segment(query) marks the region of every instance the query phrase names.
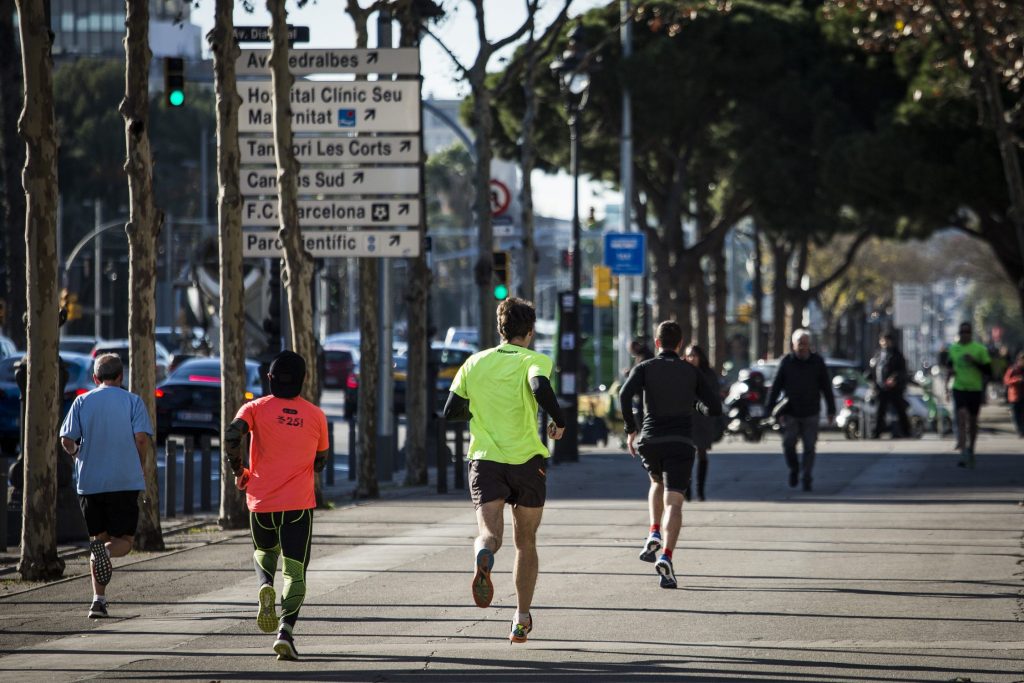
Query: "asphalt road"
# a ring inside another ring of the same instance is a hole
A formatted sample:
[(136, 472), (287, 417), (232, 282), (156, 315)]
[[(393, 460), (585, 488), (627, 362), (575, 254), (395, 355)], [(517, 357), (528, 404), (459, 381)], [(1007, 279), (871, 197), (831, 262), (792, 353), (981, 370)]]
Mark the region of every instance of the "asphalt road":
[(733, 441), (715, 446), (706, 502), (685, 505), (682, 538), (675, 556), (681, 590), (661, 590), (652, 568), (635, 557), (646, 532), (645, 477), (638, 464), (620, 452), (588, 450), (579, 462), (550, 468), (548, 502), (540, 536), (541, 573), (533, 612), (536, 626), (527, 644), (511, 646), (506, 638), (514, 605), (511, 540), (496, 556), (494, 604), (486, 610), (474, 607), (469, 592), (475, 519), (466, 491), (393, 490), (382, 500), (317, 513), (307, 599), (295, 635), (302, 662), (277, 662), (271, 650), (272, 639), (255, 629), (255, 584), (248, 536), (209, 528), (168, 537), (168, 553), (134, 554), (115, 563), (108, 621), (86, 619), (90, 593), (83, 558), (69, 560), (66, 580), (37, 588), (10, 581), (0, 583), (0, 681), (111, 679), (168, 680), (508, 681), (528, 676), (535, 681), (1024, 681), (1024, 507), (1024, 442), (1004, 431), (982, 437), (976, 470), (958, 469), (948, 440), (850, 442), (830, 436), (821, 445), (813, 493), (787, 488), (777, 437), (756, 446)]

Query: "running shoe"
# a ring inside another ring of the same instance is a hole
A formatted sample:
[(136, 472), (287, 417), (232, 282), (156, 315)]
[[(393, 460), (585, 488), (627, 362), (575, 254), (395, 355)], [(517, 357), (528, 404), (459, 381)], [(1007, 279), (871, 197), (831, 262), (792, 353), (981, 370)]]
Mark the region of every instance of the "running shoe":
[(278, 633), (273, 648), (278, 660), (298, 661), (299, 656), (295, 647), (292, 635), (286, 630), (282, 628)]
[(652, 563), (656, 561), (658, 552), (662, 547), (662, 540), (660, 534), (655, 532), (650, 534), (644, 545), (644, 549), (640, 552), (639, 557), (642, 561)]
[(494, 559), (493, 552), (486, 548), (482, 548), (477, 554), (475, 563), (476, 569), (471, 585), (473, 598), (476, 605), (481, 608), (485, 608), (489, 606), (493, 598), (493, 586), (490, 575)]
[(511, 631), (509, 637), (511, 643), (523, 643), (527, 642), (527, 636), (532, 630), (533, 622), (532, 615), (529, 615), (527, 624), (512, 622)]
[(274, 587), (269, 584), (264, 584), (260, 587), (258, 596), (259, 602), (259, 608), (257, 618), (257, 624), (260, 630), (265, 633), (273, 633), (278, 626), (278, 617), (276, 613), (276, 595)]
[(96, 539), (90, 543), (91, 555), (94, 576), (98, 584), (105, 587), (110, 582), (112, 575), (112, 565), (103, 540)]
[(88, 618), (93, 619), (105, 618), (109, 617), (105, 601), (95, 600), (92, 603), (88, 613)]
[(667, 556), (663, 555), (655, 564), (655, 568), (660, 577), (660, 588), (673, 589), (677, 588), (677, 581), (674, 572), (672, 562)]

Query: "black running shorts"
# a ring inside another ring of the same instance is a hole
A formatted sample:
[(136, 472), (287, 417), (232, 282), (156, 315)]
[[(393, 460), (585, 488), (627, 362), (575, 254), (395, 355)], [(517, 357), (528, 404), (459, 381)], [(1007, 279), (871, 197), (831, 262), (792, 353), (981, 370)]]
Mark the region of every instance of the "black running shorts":
[(138, 499), (139, 491), (119, 491), (79, 495), (80, 506), (85, 519), (89, 536), (95, 536), (106, 533), (111, 537), (134, 536), (138, 521)]
[(671, 442), (659, 442), (653, 443), (641, 441), (638, 447), (641, 462), (653, 481), (662, 483), (668, 490), (683, 493), (690, 484), (691, 477), (696, 451), (692, 444), (677, 441)]
[(513, 465), (485, 460), (472, 460), (470, 465), (469, 482), (473, 502), (476, 507), (498, 499), (515, 506), (532, 507), (543, 507), (546, 499), (546, 457), (537, 455), (525, 463), (518, 465)]
[(970, 391), (953, 389), (953, 401), (956, 410), (962, 409), (966, 409), (971, 416), (977, 417), (982, 403), (983, 391)]

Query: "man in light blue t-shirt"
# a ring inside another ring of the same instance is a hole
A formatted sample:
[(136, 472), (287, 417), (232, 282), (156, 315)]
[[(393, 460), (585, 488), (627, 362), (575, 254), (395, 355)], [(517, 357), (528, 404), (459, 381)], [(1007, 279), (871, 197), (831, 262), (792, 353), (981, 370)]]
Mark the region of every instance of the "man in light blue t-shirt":
[(142, 461), (153, 432), (149, 415), (140, 397), (122, 389), (123, 363), (116, 354), (103, 354), (94, 361), (94, 378), (97, 388), (75, 399), (61, 427), (60, 434), (63, 449), (75, 458), (79, 499), (90, 537), (92, 578), (94, 594), (88, 617), (93, 618), (107, 617), (105, 588), (112, 576), (111, 558), (125, 556), (131, 549), (138, 520), (138, 493), (145, 488)]

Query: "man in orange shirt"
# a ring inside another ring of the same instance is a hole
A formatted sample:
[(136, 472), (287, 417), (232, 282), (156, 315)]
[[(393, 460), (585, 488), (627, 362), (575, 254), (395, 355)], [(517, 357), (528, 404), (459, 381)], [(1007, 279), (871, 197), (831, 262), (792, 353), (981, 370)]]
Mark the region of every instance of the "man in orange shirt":
[[(260, 586), (257, 625), (265, 633), (278, 632), (273, 648), (280, 660), (298, 660), (292, 632), (305, 595), (305, 574), (310, 558), (313, 509), (315, 505), (314, 474), (322, 471), (326, 463), (329, 444), (326, 417), (321, 409), (299, 396), (306, 374), (305, 359), (292, 351), (283, 351), (275, 357), (268, 371), (271, 394), (243, 405), (225, 433), (226, 455), (240, 490), (245, 489), (253, 541), (255, 569)], [(283, 587), (280, 620), (276, 613), (276, 595), (273, 584), (279, 555), (283, 557)], [(244, 468), (240, 451), (241, 437), (251, 432), (250, 466)]]

